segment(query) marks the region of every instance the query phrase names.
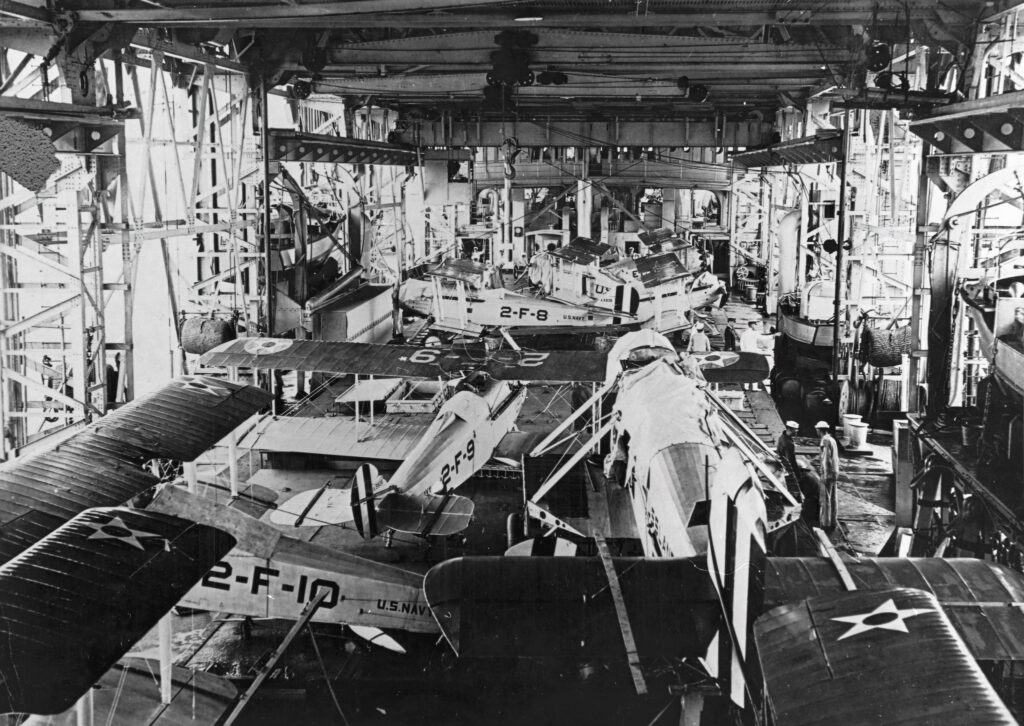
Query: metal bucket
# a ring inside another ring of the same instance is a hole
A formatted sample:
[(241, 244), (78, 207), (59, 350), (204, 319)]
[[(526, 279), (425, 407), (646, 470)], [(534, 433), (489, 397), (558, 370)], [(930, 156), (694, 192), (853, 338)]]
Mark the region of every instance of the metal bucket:
[(850, 430), (849, 443), (851, 448), (861, 448), (865, 446), (869, 427), (867, 423), (857, 423), (850, 424)]
[(862, 420), (862, 416), (858, 414), (844, 414), (842, 417), (843, 437), (849, 440), (852, 439), (852, 425), (860, 423)]

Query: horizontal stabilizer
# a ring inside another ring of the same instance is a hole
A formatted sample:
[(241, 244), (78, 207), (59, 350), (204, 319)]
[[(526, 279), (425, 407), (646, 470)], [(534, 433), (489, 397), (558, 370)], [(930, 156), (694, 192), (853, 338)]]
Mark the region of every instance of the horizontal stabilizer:
[(470, 525), (474, 509), (474, 503), (468, 498), (452, 494), (439, 495), (427, 494), (412, 494), (395, 492), (388, 495), (379, 502), (377, 509), (377, 524), (379, 528), (415, 534), (422, 536), (445, 536), (461, 532)]
[[(451, 559), (432, 568), (425, 577), (423, 587), (427, 602), (446, 639), (461, 658), (548, 658), (624, 660), (623, 640), (605, 569), (598, 557), (472, 557)], [(720, 624), (718, 601), (702, 560), (623, 558), (613, 559), (640, 658), (702, 656)]]
[(713, 352), (699, 355), (699, 363), (703, 376), (708, 382), (717, 383), (755, 383), (765, 380), (770, 372), (766, 357), (760, 353), (744, 352)]
[(775, 608), (756, 620), (754, 632), (775, 723), (791, 726), (811, 726), (840, 723), (877, 724), (925, 724), (992, 725), (1016, 723), (957, 634), (934, 596), (914, 588), (868, 591), (857, 591), (809, 599)]
[(235, 546), (235, 540), (221, 531), (175, 517), (123, 508), (87, 510), (0, 568), (0, 712), (58, 713), (72, 706), (136, 641), (149, 631), (212, 566)]

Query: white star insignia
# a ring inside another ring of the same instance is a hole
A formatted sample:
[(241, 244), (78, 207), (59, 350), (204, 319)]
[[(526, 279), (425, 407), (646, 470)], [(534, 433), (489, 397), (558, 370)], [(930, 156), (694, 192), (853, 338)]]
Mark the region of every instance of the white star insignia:
[(227, 389), (223, 387), (211, 384), (209, 380), (196, 376), (183, 376), (178, 379), (179, 383), (183, 388), (196, 391), (218, 397), (226, 396), (229, 393)]
[(291, 347), (293, 343), (293, 340), (274, 338), (255, 338), (247, 341), (244, 345), (244, 351), (250, 354), (261, 355), (280, 353)]
[(831, 620), (853, 624), (851, 628), (841, 635), (837, 640), (842, 640), (875, 629), (882, 629), (905, 633), (909, 632), (904, 621), (912, 617), (936, 611), (932, 609), (910, 608), (900, 609), (895, 605), (894, 600), (890, 598), (870, 612), (858, 615), (835, 617)]
[(104, 524), (89, 522), (83, 523), (88, 527), (94, 530), (86, 539), (111, 539), (120, 541), (141, 550), (145, 549), (140, 540), (144, 538), (159, 538), (159, 535), (141, 530), (136, 530), (126, 525), (121, 517), (113, 516)]

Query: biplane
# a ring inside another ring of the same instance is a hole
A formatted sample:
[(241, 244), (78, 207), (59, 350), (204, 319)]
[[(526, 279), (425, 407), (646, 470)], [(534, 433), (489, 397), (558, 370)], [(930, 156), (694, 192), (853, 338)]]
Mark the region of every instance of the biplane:
[(143, 464), (156, 457), (191, 461), (267, 402), (267, 395), (250, 387), (198, 377), (182, 377), (75, 432), (52, 449), (10, 461), (0, 466), (0, 587), (0, 712), (56, 713), (67, 709), (179, 600), (207, 570), (234, 547), (236, 540), (221, 530), (176, 517), (143, 511), (125, 505), (133, 498), (152, 488), (158, 480)]
[[(674, 685), (697, 685), (714, 678), (723, 696), (757, 724), (880, 723), (1014, 724), (1015, 720), (980, 667), (1024, 659), (1024, 648), (998, 634), (1021, 631), (1024, 575), (982, 560), (867, 558), (849, 562), (838, 555), (819, 529), (823, 557), (769, 557), (770, 532), (780, 520), (771, 496), (779, 470), (765, 460), (698, 379), (693, 366), (650, 338), (623, 344), (609, 362), (609, 380), (617, 379), (618, 440), (629, 434), (623, 482), (630, 490), (646, 557), (614, 557), (600, 535), (593, 546), (543, 548), (575, 557), (464, 557), (437, 564), (424, 578), (425, 597), (447, 641), (461, 658), (560, 659), (582, 672), (613, 663), (630, 676), (638, 693), (646, 693), (650, 681), (671, 672)], [(675, 406), (649, 406), (652, 392), (663, 402), (672, 395)], [(655, 410), (671, 411), (654, 421), (637, 421)], [(573, 542), (573, 535), (553, 526), (549, 532)], [(679, 395), (664, 392), (674, 378)]]
[(401, 288), (401, 303), (410, 312), (432, 317), (434, 329), (477, 335), (487, 328), (528, 328), (629, 326), (649, 328), (667, 332), (691, 326), (694, 312), (720, 302), (726, 290), (714, 273), (684, 264), (690, 259), (676, 250), (663, 251), (643, 258), (610, 259), (611, 247), (579, 238), (562, 248), (538, 254), (528, 269), (533, 288), (506, 289), (499, 269), (468, 260), (447, 259), (427, 271), (425, 279), (408, 279)]
[(203, 500), (165, 484), (144, 510), (127, 504), (160, 484), (146, 463), (157, 458), (191, 462), (273, 399), (261, 389), (213, 378), (185, 375), (95, 421), (48, 449), (0, 465), (0, 683), (0, 712), (55, 714), (67, 709), (180, 600), (217, 611), (296, 619), (312, 600), (320, 598), (312, 619), (372, 628), (384, 625), (421, 633), (437, 631), (421, 595), (422, 575), (303, 542), (236, 510)]
[[(466, 526), (472, 513), (472, 503), (451, 493), (478, 471), (492, 456), (513, 427), (526, 395), (525, 382), (590, 384), (595, 387), (604, 382), (608, 357), (605, 352), (583, 351), (448, 348), (252, 338), (228, 342), (203, 355), (203, 365), (261, 369), (283, 369), (311, 372), (423, 379), (460, 380), (458, 388), (476, 385), (476, 390), (459, 390), (444, 402), (392, 476), (386, 481), (370, 466), (360, 467), (348, 492), (320, 490), (303, 492), (278, 507), (278, 521), (293, 526), (295, 517), (282, 520), (280, 512), (308, 517), (311, 525), (353, 520), (361, 533), (369, 537), (387, 529), (426, 536), (453, 534)], [(726, 374), (747, 381), (750, 375), (764, 377), (764, 358), (752, 354), (720, 353), (707, 355), (708, 376)], [(334, 505), (348, 494), (350, 511)]]

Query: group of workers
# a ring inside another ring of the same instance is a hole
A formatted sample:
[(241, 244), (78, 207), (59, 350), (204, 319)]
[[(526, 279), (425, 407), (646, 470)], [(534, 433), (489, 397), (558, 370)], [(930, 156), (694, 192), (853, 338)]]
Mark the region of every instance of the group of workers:
[[(836, 496), (839, 467), (838, 447), (827, 422), (821, 420), (814, 426), (819, 439), (819, 464), (817, 473), (806, 466), (801, 466), (796, 459), (794, 437), (799, 429), (799, 424), (791, 420), (785, 423), (785, 429), (778, 439), (777, 452), (789, 474), (796, 483), (803, 498), (805, 515), (827, 533), (832, 533), (837, 525), (837, 509)], [(736, 334), (734, 318), (728, 318), (723, 334), (726, 350), (736, 350), (771, 355), (775, 332), (763, 334), (761, 321), (756, 319), (748, 322), (746, 330), (740, 335)], [(697, 321), (691, 329), (686, 349), (689, 353), (703, 353), (712, 351), (711, 342), (703, 323)]]
[(817, 473), (797, 461), (794, 438), (799, 429), (799, 424), (791, 420), (785, 422), (785, 428), (778, 440), (776, 450), (785, 468), (797, 484), (803, 497), (805, 514), (827, 533), (831, 534), (837, 526), (837, 488), (839, 469), (838, 447), (827, 422), (821, 420), (814, 426), (819, 439), (819, 464)]

